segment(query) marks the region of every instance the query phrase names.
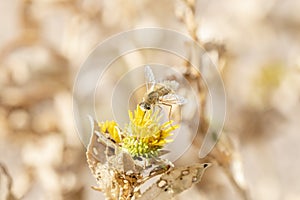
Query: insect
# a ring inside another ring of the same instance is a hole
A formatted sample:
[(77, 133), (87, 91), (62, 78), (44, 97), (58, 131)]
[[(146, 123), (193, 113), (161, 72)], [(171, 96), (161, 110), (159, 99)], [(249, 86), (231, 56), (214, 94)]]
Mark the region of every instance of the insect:
[(186, 103), (187, 102), (185, 98), (176, 94), (175, 92), (177, 89), (179, 85), (177, 81), (173, 80), (167, 80), (160, 82), (156, 82), (155, 77), (150, 67), (146, 65), (145, 70), (145, 75), (147, 92), (143, 99), (143, 101), (139, 104), (141, 108), (145, 111), (152, 109), (154, 105), (165, 105), (170, 107), (169, 115), (169, 119), (170, 118), (172, 107), (172, 105), (182, 105)]

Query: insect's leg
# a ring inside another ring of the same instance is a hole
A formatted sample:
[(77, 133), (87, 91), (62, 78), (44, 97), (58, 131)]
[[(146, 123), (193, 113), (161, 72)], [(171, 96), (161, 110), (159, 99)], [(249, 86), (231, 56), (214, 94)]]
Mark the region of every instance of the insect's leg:
[[(162, 107), (158, 104), (156, 104), (156, 107), (155, 105), (154, 110), (157, 106), (159, 109), (159, 114), (162, 110)], [(155, 112), (156, 110), (153, 111)]]
[(169, 112), (168, 119), (170, 120), (171, 119), (172, 105), (171, 104), (167, 104), (167, 103), (162, 102), (160, 103), (166, 106), (169, 106), (170, 107)]
[(172, 105), (170, 105), (169, 116), (168, 115), (169, 119), (170, 121), (172, 110)]

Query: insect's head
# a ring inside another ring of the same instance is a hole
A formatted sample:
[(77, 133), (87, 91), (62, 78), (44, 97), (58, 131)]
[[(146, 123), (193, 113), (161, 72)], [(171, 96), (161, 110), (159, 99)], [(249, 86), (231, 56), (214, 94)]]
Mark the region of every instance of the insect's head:
[(150, 104), (145, 102), (142, 102), (138, 105), (144, 110), (150, 110), (151, 109), (151, 105)]

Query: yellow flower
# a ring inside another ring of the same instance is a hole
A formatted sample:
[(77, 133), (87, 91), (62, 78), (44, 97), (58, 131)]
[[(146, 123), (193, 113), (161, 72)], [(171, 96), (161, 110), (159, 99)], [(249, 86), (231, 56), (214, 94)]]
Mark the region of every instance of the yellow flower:
[(115, 141), (116, 143), (120, 143), (121, 141), (120, 134), (121, 136), (120, 131), (118, 127), (118, 124), (114, 121), (106, 121), (104, 122), (98, 123), (99, 128), (100, 126), (100, 131), (105, 134), (109, 134), (109, 137)]
[(160, 118), (158, 115), (159, 112), (155, 112), (155, 113), (151, 110), (144, 112), (138, 105), (136, 109), (133, 114), (130, 110), (129, 113), (130, 123), (126, 126), (123, 135), (124, 137), (122, 147), (128, 151), (131, 155), (136, 156), (140, 156), (148, 158), (153, 157), (158, 155), (160, 149), (162, 149), (165, 144), (172, 141), (172, 140), (166, 138), (172, 135), (172, 131), (179, 127), (178, 125), (172, 125), (173, 121), (169, 121), (161, 125), (159, 122)]

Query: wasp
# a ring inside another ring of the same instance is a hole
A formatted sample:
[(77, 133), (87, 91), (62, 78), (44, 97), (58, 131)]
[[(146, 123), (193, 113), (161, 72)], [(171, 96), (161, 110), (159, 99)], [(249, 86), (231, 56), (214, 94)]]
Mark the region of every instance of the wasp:
[(145, 111), (152, 109), (156, 105), (165, 105), (170, 107), (169, 115), (169, 119), (170, 118), (172, 107), (172, 105), (182, 105), (186, 103), (187, 102), (185, 98), (176, 94), (175, 92), (177, 89), (179, 85), (177, 81), (173, 80), (167, 80), (160, 82), (156, 82), (155, 77), (150, 67), (146, 65), (145, 69), (145, 73), (146, 85), (147, 91), (144, 97), (142, 102), (138, 105)]

